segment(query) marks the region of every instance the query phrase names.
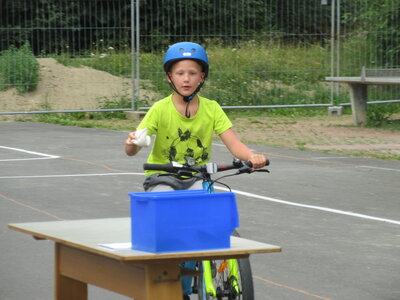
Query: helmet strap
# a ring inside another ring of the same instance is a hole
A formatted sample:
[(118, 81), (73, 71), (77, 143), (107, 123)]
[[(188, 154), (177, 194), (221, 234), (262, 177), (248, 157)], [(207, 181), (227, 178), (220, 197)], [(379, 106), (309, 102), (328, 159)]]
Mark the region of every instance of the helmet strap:
[(179, 95), (183, 98), (184, 102), (186, 102), (185, 116), (186, 118), (190, 118), (189, 104), (190, 102), (200, 90), (204, 83), (205, 82), (201, 82), (193, 93), (189, 96), (184, 96), (178, 92), (169, 74), (167, 73), (168, 78), (170, 79), (169, 82), (170, 87)]
[(190, 118), (190, 114), (189, 107), (190, 101), (188, 101), (186, 105), (185, 113), (185, 117), (188, 118)]

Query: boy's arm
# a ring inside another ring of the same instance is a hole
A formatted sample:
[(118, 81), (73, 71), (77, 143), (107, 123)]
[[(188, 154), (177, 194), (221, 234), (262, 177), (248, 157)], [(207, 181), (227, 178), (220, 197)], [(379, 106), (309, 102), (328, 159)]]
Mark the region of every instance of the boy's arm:
[(255, 169), (264, 167), (266, 163), (266, 159), (264, 155), (254, 154), (246, 145), (242, 143), (236, 135), (232, 128), (230, 128), (219, 135), (221, 139), (233, 156), (239, 159), (244, 161), (248, 161), (252, 162), (253, 166)]

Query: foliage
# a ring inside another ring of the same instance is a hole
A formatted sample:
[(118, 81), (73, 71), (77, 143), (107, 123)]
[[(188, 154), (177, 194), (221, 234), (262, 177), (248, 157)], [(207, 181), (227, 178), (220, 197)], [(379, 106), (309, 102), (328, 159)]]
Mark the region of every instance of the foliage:
[(392, 103), (394, 104), (374, 105), (370, 105), (367, 112), (368, 126), (371, 127), (378, 127), (395, 128), (396, 124), (400, 125), (399, 120), (393, 120), (392, 117), (394, 114), (400, 111), (400, 103)]
[(15, 87), (19, 93), (23, 93), (34, 90), (37, 86), (39, 79), (39, 65), (31, 50), (29, 42), (25, 42), (19, 49), (13, 47), (0, 53), (0, 90), (9, 87)]
[[(358, 66), (377, 67), (391, 67), (400, 65), (400, 24), (398, 20), (400, 11), (400, 2), (396, 0), (344, 0), (342, 4), (345, 11), (343, 14), (342, 25), (347, 25), (351, 32), (347, 36), (357, 40), (358, 47), (364, 54), (364, 61)], [(356, 7), (361, 7), (362, 11), (358, 13)]]

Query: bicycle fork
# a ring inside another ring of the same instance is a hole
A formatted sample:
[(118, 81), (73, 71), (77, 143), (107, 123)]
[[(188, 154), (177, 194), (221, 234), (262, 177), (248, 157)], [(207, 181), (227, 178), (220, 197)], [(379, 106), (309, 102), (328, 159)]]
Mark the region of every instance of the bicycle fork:
[[(219, 273), (223, 273), (228, 266), (229, 268), (229, 274), (228, 279), (230, 282), (231, 287), (235, 289), (237, 296), (240, 292), (238, 284), (239, 274), (238, 262), (237, 259), (228, 259), (223, 262), (218, 270), (216, 270), (214, 275), (211, 266), (211, 261), (207, 260), (208, 261), (202, 261), (203, 267), (203, 277), (205, 289), (205, 292), (215, 298), (217, 297), (217, 292), (214, 286), (213, 281), (213, 274), (216, 278)], [(203, 189), (210, 193), (214, 193), (214, 188), (213, 184), (208, 181), (203, 181)]]
[[(208, 261), (203, 261), (203, 274), (204, 282), (206, 293), (211, 295), (213, 298), (217, 298), (217, 292), (214, 286), (213, 281), (213, 277), (218, 277), (217, 275), (224, 272), (227, 267), (229, 268), (229, 272), (228, 279), (230, 282), (231, 287), (235, 289), (237, 296), (240, 292), (238, 282), (239, 271), (237, 259), (229, 259), (222, 262), (218, 270), (212, 270), (211, 261), (207, 260)], [(213, 271), (217, 273), (213, 274)]]

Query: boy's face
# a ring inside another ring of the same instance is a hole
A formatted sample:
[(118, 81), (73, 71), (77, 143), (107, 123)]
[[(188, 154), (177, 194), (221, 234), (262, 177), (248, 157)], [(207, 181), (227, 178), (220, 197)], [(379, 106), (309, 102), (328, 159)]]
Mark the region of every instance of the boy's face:
[(167, 79), (170, 83), (172, 82), (179, 93), (184, 96), (189, 96), (194, 93), (197, 88), (199, 84), (203, 82), (205, 78), (205, 74), (202, 70), (202, 68), (196, 61), (192, 60), (181, 60), (174, 64), (171, 69), (171, 72), (168, 73)]

